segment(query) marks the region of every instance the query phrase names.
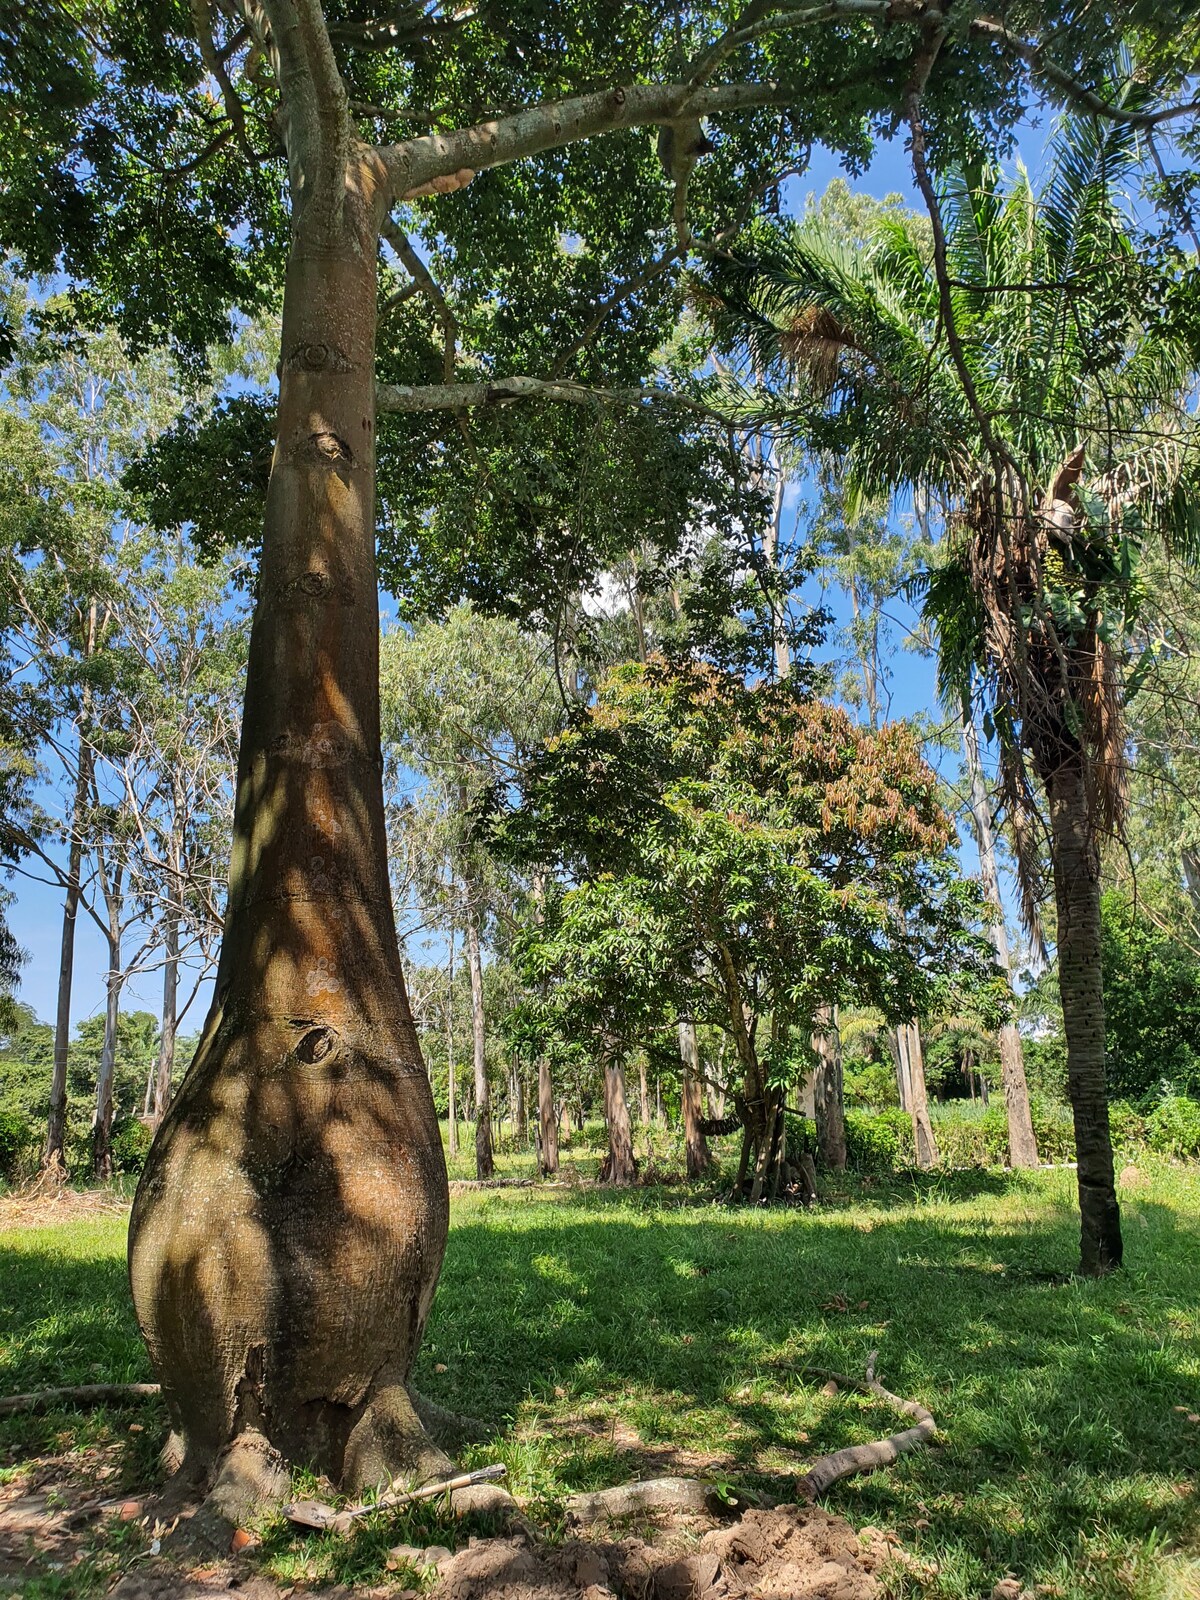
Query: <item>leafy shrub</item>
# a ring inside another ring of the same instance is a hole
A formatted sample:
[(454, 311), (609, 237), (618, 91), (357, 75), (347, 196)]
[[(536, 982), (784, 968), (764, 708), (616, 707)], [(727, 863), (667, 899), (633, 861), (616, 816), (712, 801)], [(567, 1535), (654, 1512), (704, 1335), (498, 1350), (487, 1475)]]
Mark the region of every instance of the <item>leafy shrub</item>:
[(1116, 1100), (1110, 1103), (1109, 1111), (1111, 1136), (1114, 1149), (1133, 1151), (1147, 1144), (1147, 1128), (1145, 1118), (1128, 1101)]
[(0, 1110), (0, 1176), (10, 1180), (16, 1176), (24, 1158), (31, 1149), (34, 1139), (33, 1130), (28, 1120), (13, 1110)]
[(111, 1149), (114, 1171), (129, 1174), (141, 1173), (153, 1136), (152, 1130), (138, 1118), (131, 1117), (122, 1120), (115, 1125), (111, 1141)]
[(844, 1063), (844, 1097), (846, 1106), (890, 1107), (899, 1105), (895, 1069), (890, 1062), (874, 1061), (859, 1057), (846, 1056)]
[(847, 1108), (845, 1122), (848, 1164), (857, 1171), (867, 1173), (886, 1173), (911, 1164), (915, 1156), (911, 1120), (907, 1114), (897, 1108), (885, 1108), (875, 1112)]
[(941, 1164), (952, 1167), (977, 1167), (1000, 1166), (1006, 1164), (1008, 1143), (1006, 1114), (1000, 1107), (990, 1106), (985, 1112), (973, 1115), (962, 1111), (944, 1113), (935, 1120), (934, 1129)]
[(1178, 1159), (1194, 1159), (1200, 1156), (1200, 1102), (1182, 1095), (1172, 1095), (1163, 1099), (1145, 1120), (1151, 1149)]
[(1043, 1163), (1059, 1164), (1075, 1160), (1074, 1130), (1070, 1109), (1062, 1104), (1033, 1094), (1030, 1098), (1031, 1118), (1038, 1147), (1039, 1160)]

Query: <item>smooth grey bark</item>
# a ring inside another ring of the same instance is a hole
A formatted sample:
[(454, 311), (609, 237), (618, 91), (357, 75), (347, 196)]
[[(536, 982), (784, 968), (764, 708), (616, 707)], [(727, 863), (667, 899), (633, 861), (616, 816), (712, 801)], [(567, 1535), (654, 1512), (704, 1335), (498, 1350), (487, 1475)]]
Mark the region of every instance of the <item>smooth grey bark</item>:
[(685, 1141), (685, 1159), (687, 1176), (692, 1179), (702, 1176), (711, 1165), (712, 1157), (700, 1125), (702, 1120), (701, 1083), (698, 1043), (694, 1022), (680, 1021), (678, 1027), (681, 1062), (681, 1095)]
[(490, 1090), (487, 1073), (483, 979), (477, 911), (473, 901), (469, 901), (466, 914), (466, 935), (472, 1004), (472, 1029), (475, 1118), (475, 1149), (478, 1180), (488, 1179), (494, 1175), (494, 1154), (492, 1140)]
[(164, 973), (161, 1030), (155, 1077), (151, 1116), (154, 1127), (160, 1123), (170, 1101), (174, 1065), (177, 1025), (177, 1003), (179, 952), (179, 916), (175, 905), (170, 905), (167, 911), (164, 924)]
[(453, 1020), (453, 997), (455, 930), (451, 923), (449, 942), (448, 965), (448, 986), (446, 1016), (448, 1079), (448, 1147), (451, 1156), (457, 1156), (459, 1147), (457, 1117)]
[(895, 1030), (900, 1076), (908, 1091), (908, 1109), (913, 1125), (916, 1164), (923, 1169), (933, 1168), (938, 1162), (938, 1151), (929, 1114), (924, 1068), (923, 1051), (919, 1028), (915, 1021), (899, 1025)]
[(81, 897), (84, 819), (92, 778), (93, 758), (90, 746), (81, 738), (77, 762), (75, 789), (72, 804), (67, 874), (63, 908), (52, 1072), (46, 1146), (43, 1153), (42, 1166), (45, 1171), (62, 1176), (66, 1173), (65, 1146), (70, 1025), (75, 941), (78, 911)]
[[(998, 965), (1012, 993), (1013, 977), (999, 881), (991, 814), (973, 715), (968, 712), (962, 722), (962, 735), (971, 788), (971, 807), (980, 861), (981, 884), (996, 916), (989, 929)], [(999, 1037), (1001, 1070), (1007, 1116), (1009, 1159), (1011, 1167), (1036, 1168), (1039, 1162), (1038, 1151), (1032, 1121), (1021, 1039), (1016, 1023), (1010, 1019), (1001, 1026)]]

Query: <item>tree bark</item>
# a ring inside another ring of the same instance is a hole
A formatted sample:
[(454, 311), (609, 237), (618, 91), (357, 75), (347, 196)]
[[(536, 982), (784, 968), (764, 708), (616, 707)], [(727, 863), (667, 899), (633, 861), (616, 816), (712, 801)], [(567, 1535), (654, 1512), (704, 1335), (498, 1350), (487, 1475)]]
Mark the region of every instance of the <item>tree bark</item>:
[[(991, 816), (973, 715), (964, 715), (962, 733), (971, 785), (971, 806), (980, 860), (980, 872), (983, 889), (997, 916), (989, 929), (997, 960), (1011, 993), (1014, 984), (1000, 888)], [(1032, 1121), (1020, 1034), (1014, 1020), (1003, 1023), (999, 1035), (999, 1049), (1007, 1118), (1009, 1159), (1011, 1167), (1036, 1168), (1040, 1162)]]
[(494, 1155), (492, 1139), (490, 1090), (487, 1073), (483, 981), (477, 913), (473, 903), (468, 903), (466, 919), (466, 935), (472, 1006), (473, 1071), (475, 1104), (475, 1143), (477, 1178), (482, 1181), (494, 1175)]
[(448, 1076), (448, 1145), (450, 1156), (457, 1156), (459, 1146), (458, 1137), (454, 1051), (453, 1018), (454, 945), (455, 931), (451, 924), (448, 963), (448, 989), (446, 1019)]
[(933, 1168), (938, 1162), (938, 1151), (929, 1114), (924, 1069), (922, 1044), (918, 1024), (914, 1021), (899, 1025), (894, 1032), (899, 1056), (901, 1080), (907, 1085), (909, 1103), (908, 1108), (913, 1126), (916, 1164), (923, 1169)]
[(540, 1141), (539, 1146), (539, 1166), (542, 1177), (547, 1178), (555, 1176), (559, 1168), (558, 1133), (558, 1121), (555, 1111), (550, 1062), (544, 1054), (538, 1061), (538, 1110)]
[(604, 1064), (604, 1110), (609, 1142), (609, 1153), (605, 1177), (607, 1182), (615, 1186), (630, 1186), (634, 1181), (636, 1172), (623, 1066), (617, 1056), (611, 1056)]
[(678, 1025), (681, 1062), (681, 1094), (685, 1143), (686, 1174), (690, 1178), (697, 1178), (703, 1175), (711, 1165), (712, 1157), (700, 1125), (702, 1114), (698, 1043), (694, 1023), (682, 1021)]
[(1081, 1273), (1100, 1276), (1122, 1264), (1120, 1214), (1116, 1193), (1105, 1075), (1105, 1011), (1102, 985), (1099, 851), (1091, 822), (1082, 757), (1066, 756), (1046, 779), (1052, 838), (1060, 989), (1067, 1046), (1068, 1083), (1073, 1112), (1081, 1225)]
[(92, 1124), (92, 1173), (95, 1180), (106, 1181), (113, 1176), (111, 1138), (113, 1115), (113, 1090), (120, 1010), (120, 997), (124, 976), (121, 969), (121, 941), (119, 929), (110, 933), (108, 947), (109, 970), (106, 976), (106, 1008), (104, 1033), (97, 1079), (96, 1098)]
[(279, 409), (246, 685), (227, 912), (214, 995), (196, 1058), (166, 1114), (148, 1157), (131, 1216), (130, 1271), (137, 1317), (164, 1390), (187, 1475), (204, 1479), (231, 1440), (248, 1433), (356, 1490), (391, 1474), (439, 1471), (444, 1460), (424, 1435), (405, 1387), (438, 1279), (449, 1218), (443, 1149), (400, 963), (388, 880), (378, 705), (378, 611), (374, 543), (376, 261), (382, 175), (374, 154), (354, 145), (346, 156), (292, 164), (313, 179), (299, 188), (284, 293)]
[(70, 1021), (76, 924), (81, 892), (84, 817), (92, 776), (93, 759), (90, 747), (81, 736), (72, 809), (66, 892), (64, 898), (51, 1087), (46, 1147), (43, 1154), (42, 1167), (46, 1172), (62, 1177), (66, 1175), (65, 1145)]
[(651, 1117), (646, 1062), (644, 1053), (639, 1053), (638, 1065), (639, 1071), (639, 1105), (640, 1121), (644, 1131), (649, 1129)]
[(155, 1128), (161, 1122), (170, 1100), (174, 1063), (177, 1022), (177, 996), (179, 953), (179, 922), (177, 908), (172, 904), (166, 914), (164, 936), (165, 961), (161, 1031), (151, 1115)]
[(814, 1105), (818, 1150), (823, 1166), (833, 1170), (845, 1170), (847, 1163), (844, 1110), (842, 1051), (835, 1010), (832, 1006), (822, 1006), (818, 1011), (812, 1040), (818, 1063), (813, 1076)]

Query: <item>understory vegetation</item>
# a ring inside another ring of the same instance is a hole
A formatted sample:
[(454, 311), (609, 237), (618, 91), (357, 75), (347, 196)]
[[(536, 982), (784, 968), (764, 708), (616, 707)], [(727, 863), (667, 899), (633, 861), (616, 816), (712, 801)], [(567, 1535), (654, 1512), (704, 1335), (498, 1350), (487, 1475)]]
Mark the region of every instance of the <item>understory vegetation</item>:
[[(684, 1185), (618, 1194), (592, 1189), (485, 1191), (455, 1196), (446, 1265), (416, 1375), (417, 1388), (443, 1405), (481, 1419), (488, 1430), (465, 1454), (469, 1465), (504, 1460), (514, 1493), (552, 1528), (567, 1493), (655, 1473), (698, 1473), (784, 1498), (811, 1457), (886, 1430), (880, 1410), (856, 1395), (825, 1396), (811, 1366), (858, 1374), (875, 1348), (884, 1382), (933, 1410), (941, 1440), (886, 1473), (840, 1485), (829, 1503), (855, 1523), (893, 1530), (906, 1556), (887, 1582), (892, 1596), (976, 1600), (1009, 1571), (1049, 1600), (1183, 1600), (1200, 1577), (1200, 1523), (1194, 1467), (1200, 1443), (1200, 1174), (1149, 1159), (1121, 1172), (1121, 1199), (1139, 1254), (1133, 1269), (1098, 1282), (1064, 1278), (1058, 1270), (1075, 1228), (1071, 1173), (949, 1173), (841, 1181), (816, 1211), (734, 1211), (712, 1204), (712, 1192)], [(0, 1232), (0, 1390), (149, 1377), (124, 1282), (125, 1211)], [(112, 1495), (139, 1491), (152, 1475), (165, 1420), (155, 1405), (0, 1421), (0, 1477), (18, 1473), (27, 1458), (107, 1451)], [(346, 1541), (270, 1524), (256, 1560), (285, 1584), (329, 1579), (378, 1581), (387, 1549), (401, 1541), (455, 1543), (455, 1529), (430, 1509), (382, 1517)], [(99, 1594), (150, 1538), (139, 1527), (108, 1532), (87, 1570), (32, 1579), (26, 1597)]]

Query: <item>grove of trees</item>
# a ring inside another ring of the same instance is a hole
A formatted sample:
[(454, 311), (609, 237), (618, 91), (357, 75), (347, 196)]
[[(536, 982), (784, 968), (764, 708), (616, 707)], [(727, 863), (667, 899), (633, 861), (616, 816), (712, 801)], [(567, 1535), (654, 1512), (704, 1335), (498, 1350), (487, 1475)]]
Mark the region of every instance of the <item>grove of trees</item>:
[[(1185, 1156), (1200, 1146), (1200, 778), (1195, 757), (1198, 512), (1194, 8), (775, 0), (668, 7), (368, 5), (364, 0), (222, 0), (72, 8), (29, 5), (0, 41), (0, 86), (14, 109), (0, 148), (0, 564), (5, 685), (0, 694), (0, 856), (62, 897), (54, 1026), (19, 1005), (20, 930), (0, 934), (0, 1155), (16, 1173), (34, 1139), (44, 1182), (140, 1169), (129, 1240), (133, 1304), (172, 1418), (171, 1464), (234, 1508), (263, 1491), (266, 1459), (310, 1464), (349, 1492), (444, 1465), (407, 1387), (442, 1265), (460, 1118), (469, 1104), (476, 1178), (492, 1178), (501, 1121), (552, 1178), (561, 1140), (602, 1114), (606, 1182), (635, 1182), (640, 1132), (678, 1123), (689, 1175), (748, 1205), (807, 1200), (859, 1150), (854, 1108), (892, 1106), (915, 1164), (943, 1161), (939, 1100), (1003, 1101), (1000, 1153), (1016, 1168), (1070, 1152), (1077, 1164), (1083, 1274), (1123, 1262), (1109, 1101), (1117, 1096)], [(860, 171), (877, 145), (903, 155), (917, 203), (799, 187), (818, 147)], [(103, 1013), (79, 1023), (74, 951), (81, 912), (104, 938)], [(1034, 123), (1045, 172), (1031, 178), (1013, 148)], [(735, 1135), (732, 1171), (713, 1174), (711, 1140)], [(1064, 1148), (1042, 1113), (1070, 1104)], [(929, 692), (902, 717), (914, 672)]]

